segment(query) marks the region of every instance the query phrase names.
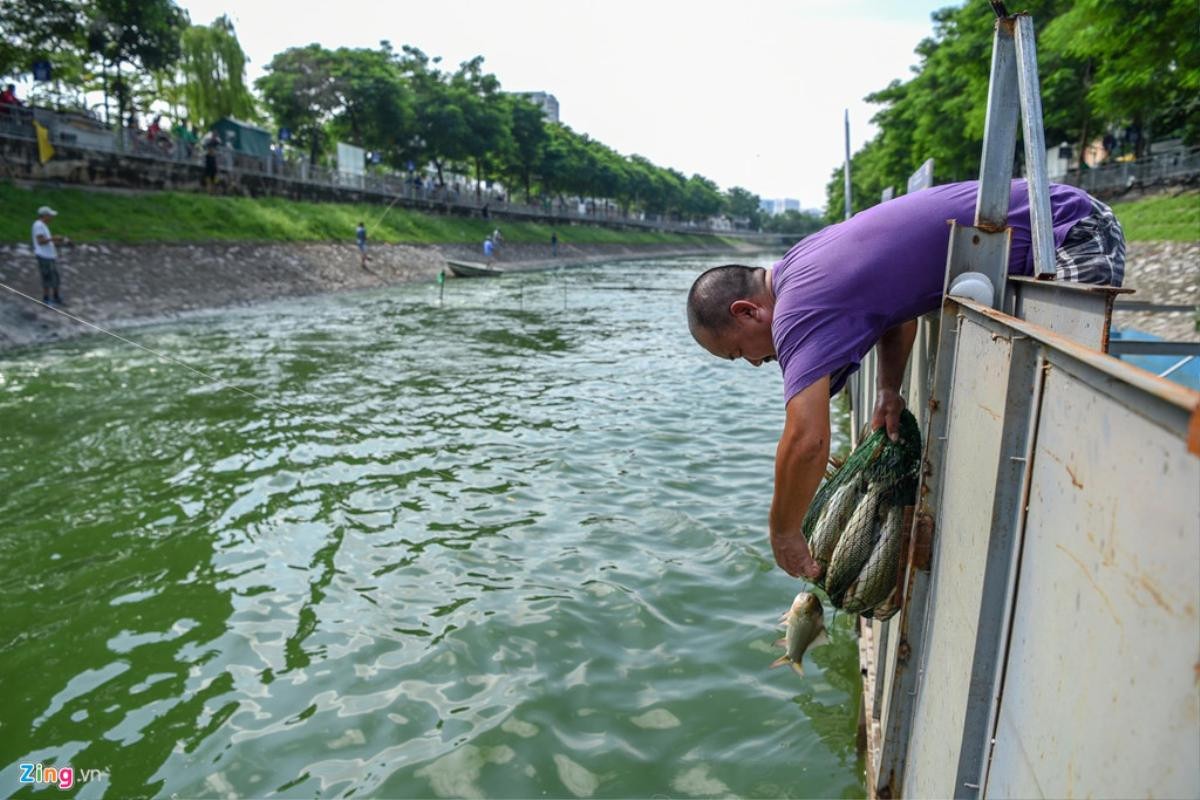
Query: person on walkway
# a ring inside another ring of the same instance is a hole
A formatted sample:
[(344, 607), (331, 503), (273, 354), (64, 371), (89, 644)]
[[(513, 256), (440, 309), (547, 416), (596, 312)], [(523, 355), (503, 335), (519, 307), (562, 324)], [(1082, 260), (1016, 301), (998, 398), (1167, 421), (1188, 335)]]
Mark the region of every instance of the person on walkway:
[(361, 255), (361, 266), (363, 270), (367, 269), (367, 235), (364, 223), (360, 221), (356, 229), (356, 235), (357, 245)]
[(494, 245), (498, 252), (500, 247), (503, 243), (503, 237), (499, 228), (497, 226), (494, 230), (491, 236)]
[(215, 190), (218, 169), (217, 164), (217, 150), (220, 144), (219, 134), (214, 130), (210, 130), (201, 141), (204, 151), (204, 169), (202, 183), (210, 194)]
[[(755, 366), (777, 359), (784, 377), (785, 424), (776, 453), (774, 494), (769, 516), (769, 538), (777, 564), (792, 576), (819, 577), (820, 569), (808, 550), (800, 525), (826, 468), (830, 442), (829, 402), (872, 347), (877, 347), (878, 373), (872, 428), (884, 427), (895, 440), (904, 403), (899, 391), (917, 328), (916, 318), (941, 306), (950, 218), (962, 225), (973, 225), (978, 183), (973, 181), (934, 187), (885, 202), (803, 239), (769, 269), (730, 264), (707, 270), (695, 280), (687, 300), (689, 329), (699, 345), (713, 355), (727, 360), (745, 359)], [(1050, 193), (1058, 278), (1077, 282), (1120, 286), (1124, 270), (1124, 235), (1111, 209), (1079, 188), (1051, 184)], [(1011, 185), (1008, 223), (1012, 230), (1009, 274), (1032, 275), (1033, 267), (1028, 193), (1024, 180)]]
[(17, 98), (15, 84), (9, 83), (0, 94), (0, 105), (6, 105), (19, 107), (24, 104)]
[(552, 231), (550, 242), (551, 243), (552, 257), (557, 257), (558, 247), (558, 239), (556, 231)]
[(51, 234), (48, 224), (58, 213), (49, 206), (41, 206), (37, 212), (37, 218), (32, 225), (32, 236), (34, 252), (41, 279), (43, 295), (42, 301), (47, 306), (64, 304), (60, 294), (60, 276), (57, 264), (58, 255), (56, 245), (70, 243), (66, 237)]
[(189, 127), (186, 123), (180, 121), (171, 129), (174, 136), (181, 144), (184, 157), (189, 160), (193, 157), (194, 150), (198, 140), (193, 127)]

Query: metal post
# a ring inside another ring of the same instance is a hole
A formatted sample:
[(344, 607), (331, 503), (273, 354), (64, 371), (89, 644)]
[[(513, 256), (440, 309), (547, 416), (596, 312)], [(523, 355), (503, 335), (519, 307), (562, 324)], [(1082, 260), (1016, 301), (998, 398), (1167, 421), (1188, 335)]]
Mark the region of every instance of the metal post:
[(844, 173), (844, 201), (845, 205), (844, 218), (848, 219), (852, 216), (851, 193), (852, 195), (851, 180), (851, 162), (850, 139), (850, 131), (848, 115), (848, 108), (844, 113), (844, 134), (845, 150)]
[[(925, 640), (932, 587), (929, 562), (919, 563), (916, 558), (917, 522), (916, 518), (910, 541), (912, 548), (908, 554), (902, 606), (891, 635), (899, 637), (899, 649), (888, 700), (888, 712), (877, 775), (868, 777), (875, 781), (876, 794), (896, 797), (901, 795), (916, 709), (916, 697), (920, 689), (919, 666), (928, 655)], [(938, 508), (941, 487), (957, 347), (958, 314), (953, 303), (945, 303), (942, 309), (933, 361), (929, 400), (922, 427), (925, 438), (922, 461), (925, 477), (921, 491), (920, 511), (930, 511)], [(1009, 262), (1010, 231), (991, 233), (952, 222), (946, 267), (945, 288), (959, 275), (983, 264)], [(938, 549), (936, 532), (931, 546), (935, 557)]]
[(1023, 126), (1026, 168), (1030, 206), (1032, 238), (1036, 276), (1046, 278), (1055, 276), (1055, 250), (1049, 194), (1049, 185), (1045, 158), (1046, 154), (1035, 43), (1032, 18), (1026, 14), (1016, 15), (1015, 40)]
[(1026, 337), (1012, 341), (999, 460), (997, 465), (983, 585), (955, 784), (955, 797), (966, 800), (979, 797), (985, 782), (987, 756), (999, 700), (1006, 639), (1013, 599), (1015, 577), (1021, 542), (1023, 514), (1036, 435), (1036, 422), (1044, 372), (1036, 344)]
[[(974, 226), (992, 230), (1000, 230), (1007, 226), (1010, 192), (1018, 119), (1019, 90), (1017, 84), (1016, 53), (1011, 20), (998, 19), (995, 24), (995, 30), (982, 156)], [(995, 286), (1002, 287), (1007, 274), (1007, 269), (996, 275), (988, 274)]]

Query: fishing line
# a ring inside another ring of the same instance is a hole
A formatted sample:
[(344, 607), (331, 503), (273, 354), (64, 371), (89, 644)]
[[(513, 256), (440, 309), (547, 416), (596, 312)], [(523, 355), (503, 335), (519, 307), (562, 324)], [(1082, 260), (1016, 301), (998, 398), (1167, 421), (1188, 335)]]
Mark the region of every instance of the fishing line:
[[(221, 387), (230, 389), (289, 416), (300, 422), (313, 425), (343, 436), (346, 431), (317, 421), (303, 419), (300, 415), (288, 408), (196, 368), (177, 358), (141, 344), (53, 306), (47, 306), (39, 300), (0, 281), (0, 287), (37, 305), (46, 307), (64, 317), (176, 365)], [(359, 430), (363, 430), (363, 426), (356, 426)]]
[(375, 221), (372, 226), (372, 230), (379, 225), (382, 220), (397, 202), (401, 199), (402, 195), (397, 194), (394, 198)]
[[(318, 421), (304, 418), (296, 412), (272, 400), (267, 399), (202, 370), (196, 368), (178, 358), (146, 346), (52, 305), (47, 305), (38, 299), (0, 281), (0, 288), (42, 307), (46, 308), (63, 317), (163, 360), (181, 367), (189, 372), (206, 380), (219, 387), (226, 388), (284, 414), (300, 422), (318, 427), (343, 436), (347, 429), (334, 427)], [(356, 430), (361, 431), (383, 430), (372, 425), (355, 425)], [(521, 290), (521, 305), (523, 309), (523, 284)]]

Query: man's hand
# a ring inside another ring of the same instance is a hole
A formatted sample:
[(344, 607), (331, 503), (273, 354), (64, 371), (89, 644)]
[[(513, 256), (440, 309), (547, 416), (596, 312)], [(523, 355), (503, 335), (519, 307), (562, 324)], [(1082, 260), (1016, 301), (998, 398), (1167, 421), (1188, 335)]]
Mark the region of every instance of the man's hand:
[(802, 534), (788, 537), (772, 534), (771, 539), (771, 544), (776, 562), (783, 570), (794, 577), (804, 577), (815, 581), (820, 575), (822, 570), (819, 564), (813, 560)]
[(785, 425), (776, 454), (776, 475), (773, 499), (769, 520), (770, 541), (777, 564), (792, 576), (814, 578), (820, 575), (821, 569), (812, 558), (802, 532), (802, 524), (805, 513), (825, 472), (829, 451), (829, 377), (824, 376), (792, 397), (787, 404)]
[(878, 389), (871, 428), (875, 430), (886, 425), (886, 433), (893, 442), (898, 439), (899, 421), (901, 412), (906, 406), (904, 399), (897, 391), (890, 389)]

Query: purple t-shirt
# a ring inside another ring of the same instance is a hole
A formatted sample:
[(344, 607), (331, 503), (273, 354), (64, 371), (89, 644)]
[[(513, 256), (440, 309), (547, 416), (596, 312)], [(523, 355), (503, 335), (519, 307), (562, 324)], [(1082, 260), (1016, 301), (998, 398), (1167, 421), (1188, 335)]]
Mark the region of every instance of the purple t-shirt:
[[(772, 330), (777, 357), (784, 376), (785, 402), (824, 375), (832, 375), (831, 390), (835, 394), (886, 330), (937, 308), (941, 303), (949, 238), (948, 220), (954, 219), (961, 225), (973, 225), (978, 184), (977, 180), (933, 187), (884, 202), (801, 240), (774, 266), (772, 278), (775, 302)], [(1012, 181), (1008, 223), (1012, 229), (1009, 274), (1032, 275), (1033, 269), (1028, 195), (1024, 180)], [(1091, 199), (1082, 189), (1051, 183), (1050, 194), (1055, 246), (1060, 246), (1072, 226), (1092, 211)]]

